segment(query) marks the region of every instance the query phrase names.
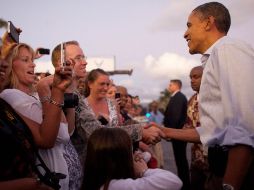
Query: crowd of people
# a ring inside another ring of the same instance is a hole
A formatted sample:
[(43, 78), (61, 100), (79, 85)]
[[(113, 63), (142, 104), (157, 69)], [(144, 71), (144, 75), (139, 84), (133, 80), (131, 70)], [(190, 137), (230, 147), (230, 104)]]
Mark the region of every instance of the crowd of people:
[[(110, 79), (110, 75), (100, 68), (87, 72), (86, 67), (87, 63), (85, 54), (77, 41), (69, 41), (56, 45), (52, 52), (51, 60), (55, 70), (54, 74), (38, 79), (35, 74), (35, 67), (34, 60), (42, 56), (27, 43), (16, 43), (6, 32), (2, 38), (2, 42), (0, 54), (0, 146), (1, 150), (0, 165), (0, 189), (15, 190), (28, 190), (32, 189), (47, 190), (53, 189), (70, 190), (114, 190), (123, 189), (144, 190), (250, 190), (254, 188), (254, 124), (252, 119), (254, 103), (252, 82), (254, 78), (252, 74), (254, 51), (252, 47), (244, 43), (231, 39), (227, 36), (231, 23), (229, 11), (223, 4), (216, 2), (210, 2), (197, 7), (190, 13), (187, 23), (187, 29), (184, 36), (188, 44), (190, 54), (202, 54), (202, 66), (194, 67), (190, 72), (190, 85), (195, 93), (188, 101), (181, 91), (182, 83), (180, 79), (171, 79), (168, 86), (170, 98), (163, 114), (159, 109), (158, 101), (153, 101), (149, 106), (149, 116), (145, 116), (139, 97), (130, 95), (127, 88)], [(163, 151), (160, 143), (162, 139), (170, 140), (177, 169), (177, 174), (164, 169)], [(192, 141), (190, 167), (186, 155), (186, 144)]]

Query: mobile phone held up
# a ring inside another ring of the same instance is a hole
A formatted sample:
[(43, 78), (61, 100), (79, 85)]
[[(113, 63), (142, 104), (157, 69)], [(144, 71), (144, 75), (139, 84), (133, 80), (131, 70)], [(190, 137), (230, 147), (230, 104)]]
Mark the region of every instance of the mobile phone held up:
[(12, 39), (13, 40), (15, 41), (13, 42), (19, 43), (19, 33), (16, 28), (11, 21), (8, 21), (7, 30), (8, 34)]
[(61, 43), (61, 51), (60, 49), (61, 53), (60, 55), (61, 57), (60, 58), (61, 62), (61, 66), (64, 67), (65, 65), (65, 43)]
[(122, 97), (120, 96), (122, 95), (118, 92), (116, 92), (115, 95), (115, 99)]
[(107, 125), (108, 124), (108, 120), (104, 117), (101, 115), (99, 115), (97, 119), (100, 121), (101, 125)]
[(39, 47), (38, 52), (42, 55), (49, 55), (50, 53), (50, 49), (40, 48)]

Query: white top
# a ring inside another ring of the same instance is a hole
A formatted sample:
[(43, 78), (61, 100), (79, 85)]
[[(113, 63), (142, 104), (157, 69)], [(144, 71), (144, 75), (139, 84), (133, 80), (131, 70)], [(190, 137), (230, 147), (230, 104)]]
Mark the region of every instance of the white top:
[[(66, 179), (60, 180), (61, 190), (69, 190), (69, 182), (68, 167), (65, 159), (64, 158), (64, 146), (69, 142), (70, 138), (68, 132), (68, 125), (65, 123), (60, 123), (60, 127), (54, 147), (50, 149), (40, 149), (39, 152), (43, 160), (50, 170), (53, 171), (62, 173), (66, 175)], [(40, 102), (36, 98), (32, 97), (21, 91), (16, 89), (5, 89), (0, 95), (0, 97), (10, 104), (15, 110), (28, 118), (40, 124), (42, 123), (42, 106)]]
[[(143, 178), (131, 179), (132, 178), (125, 179), (111, 180), (109, 185), (108, 190), (180, 190), (182, 186), (182, 181), (174, 174), (166, 170), (158, 169), (148, 169), (144, 174)], [(103, 186), (99, 190), (103, 190), (104, 186)]]
[(199, 106), (201, 127), (197, 129), (203, 144), (210, 146), (217, 145), (234, 145), (240, 143), (254, 147), (254, 83), (254, 51), (252, 47), (242, 42), (231, 39), (227, 37), (223, 37), (210, 47), (202, 58), (204, 59), (210, 55), (205, 64), (199, 95)]

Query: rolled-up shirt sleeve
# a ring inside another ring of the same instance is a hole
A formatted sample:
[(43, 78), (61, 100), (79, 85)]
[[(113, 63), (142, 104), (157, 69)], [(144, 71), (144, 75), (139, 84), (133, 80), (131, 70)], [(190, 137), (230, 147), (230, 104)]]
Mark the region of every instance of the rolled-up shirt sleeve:
[(254, 77), (253, 73), (254, 69), (254, 52), (253, 48), (243, 43), (231, 41), (217, 46), (213, 50), (207, 63), (208, 64), (205, 73), (207, 75), (202, 82), (205, 82), (201, 90), (207, 90), (202, 92), (204, 96), (200, 99), (201, 117), (204, 116), (201, 120), (201, 125), (204, 126), (198, 129), (202, 142), (209, 145), (219, 144), (220, 145), (226, 145), (245, 144), (254, 147), (254, 84), (253, 86)]

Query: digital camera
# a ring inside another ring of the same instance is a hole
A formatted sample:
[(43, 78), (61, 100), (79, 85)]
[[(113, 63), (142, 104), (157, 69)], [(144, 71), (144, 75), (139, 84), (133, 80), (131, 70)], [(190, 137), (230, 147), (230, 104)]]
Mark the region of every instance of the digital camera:
[(64, 93), (64, 108), (76, 108), (74, 107), (78, 106), (79, 100), (78, 95), (73, 93)]

